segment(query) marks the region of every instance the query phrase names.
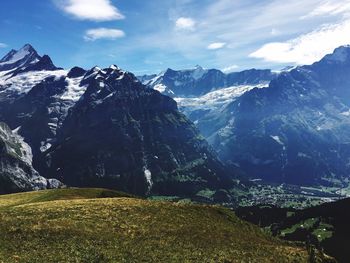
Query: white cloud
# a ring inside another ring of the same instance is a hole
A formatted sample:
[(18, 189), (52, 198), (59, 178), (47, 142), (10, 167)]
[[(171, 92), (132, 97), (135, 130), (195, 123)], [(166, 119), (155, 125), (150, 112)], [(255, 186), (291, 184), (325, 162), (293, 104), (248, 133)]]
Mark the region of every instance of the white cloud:
[[(338, 3), (338, 5), (349, 2), (350, 0), (320, 0), (292, 1), (270, 0), (257, 1), (251, 0), (222, 0), (208, 1), (178, 0), (168, 1), (155, 0), (151, 1), (142, 1), (146, 12), (139, 12), (137, 16), (131, 15), (134, 24), (138, 24), (137, 34), (128, 35), (128, 45), (115, 45), (112, 50), (127, 61), (128, 56), (138, 50), (152, 54), (152, 59), (166, 62), (168, 67), (180, 68), (188, 64), (192, 65), (193, 61), (213, 67), (224, 68), (236, 63), (241, 68), (282, 68), (286, 64), (280, 65), (279, 58), (275, 59), (276, 63), (261, 59), (249, 58), (249, 54), (263, 46), (263, 44), (276, 42), (285, 43), (321, 28), (326, 23), (336, 25), (349, 18), (343, 12), (337, 15), (323, 16), (316, 16), (305, 19), (299, 19), (309, 14), (326, 2)], [(203, 52), (203, 44), (205, 50), (212, 42), (221, 42), (226, 43), (225, 48)], [(299, 54), (295, 60), (291, 54), (282, 61), (309, 61), (315, 59), (313, 54), (312, 59), (302, 58)], [(319, 52), (319, 43), (314, 43), (312, 48)], [(189, 18), (193, 23), (184, 23), (182, 18)], [(159, 65), (148, 65), (154, 70)], [(144, 58), (139, 56), (140, 63), (144, 63)], [(111, 1), (118, 6), (118, 0)], [(326, 39), (326, 42), (332, 42), (332, 39)], [(293, 47), (299, 46), (292, 43)], [(85, 51), (82, 56), (87, 56)], [(178, 19), (178, 27), (175, 26)], [(122, 56), (120, 49), (124, 52)]]
[(194, 29), (196, 22), (191, 18), (183, 17), (181, 17), (177, 19), (175, 23), (175, 28), (179, 30), (194, 30)]
[(98, 28), (94, 29), (86, 30), (84, 38), (87, 41), (94, 41), (100, 39), (107, 39), (112, 40), (124, 37), (125, 35), (125, 34), (122, 30), (116, 29), (100, 28)]
[(301, 17), (302, 19), (311, 18), (319, 16), (331, 16), (338, 15), (350, 12), (350, 1), (348, 0), (342, 0), (340, 3), (339, 0), (335, 1), (334, 0), (332, 1), (325, 1), (315, 9), (305, 16)]
[(273, 28), (270, 33), (272, 36), (276, 36), (282, 33), (278, 30), (279, 29)]
[(237, 65), (232, 65), (227, 67), (226, 67), (221, 70), (225, 73), (229, 73), (232, 72), (240, 67)]
[(107, 21), (123, 19), (124, 15), (112, 4), (110, 0), (56, 0), (59, 7), (65, 12), (79, 19), (84, 20), (103, 21)]
[(274, 42), (266, 44), (256, 51), (250, 54), (250, 57), (263, 59), (270, 62), (305, 64), (310, 64), (321, 59), (325, 55), (332, 52), (337, 47), (350, 44), (350, 20), (345, 21), (337, 24), (323, 26), (319, 29), (290, 40), (283, 42)]
[(220, 49), (226, 46), (226, 43), (222, 42), (214, 42), (216, 43), (212, 43), (206, 48), (210, 50), (215, 50)]
[(0, 48), (6, 48), (8, 45), (4, 43), (0, 43)]

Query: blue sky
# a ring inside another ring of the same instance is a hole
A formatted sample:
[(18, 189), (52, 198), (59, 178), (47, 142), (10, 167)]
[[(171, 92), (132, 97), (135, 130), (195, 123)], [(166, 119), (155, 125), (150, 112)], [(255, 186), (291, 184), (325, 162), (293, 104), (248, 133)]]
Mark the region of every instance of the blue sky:
[(350, 44), (350, 0), (199, 0), (47, 0), (43, 1), (12, 0), (0, 2), (0, 56), (12, 49), (17, 49), (26, 43), (32, 44), (40, 54), (49, 54), (57, 66), (68, 68), (78, 65), (87, 68), (97, 65), (102, 67), (114, 64), (138, 74), (156, 73), (169, 67), (176, 69), (190, 68), (198, 64), (206, 68), (217, 68), (227, 71), (237, 71), (249, 68), (265, 68), (280, 69), (287, 65), (310, 64), (340, 45)]

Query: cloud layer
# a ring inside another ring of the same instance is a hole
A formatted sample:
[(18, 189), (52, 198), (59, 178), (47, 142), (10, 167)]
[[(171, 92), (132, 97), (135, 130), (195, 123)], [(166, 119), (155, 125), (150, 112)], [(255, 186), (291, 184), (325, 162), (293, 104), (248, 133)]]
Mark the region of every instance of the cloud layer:
[(207, 49), (211, 50), (215, 50), (223, 48), (226, 46), (226, 43), (222, 42), (216, 42), (214, 43), (210, 43), (212, 44), (208, 45)]
[(101, 28), (98, 28), (94, 29), (90, 29), (85, 32), (85, 34), (84, 39), (87, 41), (94, 41), (100, 39), (106, 39), (113, 40), (124, 37), (125, 35), (125, 33), (121, 30), (117, 29)]
[(341, 19), (333, 23), (325, 24), (320, 26), (315, 30), (292, 39), (281, 42), (272, 42), (265, 44), (260, 48), (248, 56), (255, 58), (262, 59), (268, 62), (281, 63), (292, 63), (301, 65), (306, 64), (310, 64), (321, 59), (325, 55), (333, 52), (334, 49), (340, 46), (350, 44), (350, 1), (344, 1), (341, 4), (333, 1), (326, 1), (304, 16), (301, 17), (302, 20), (317, 17), (329, 17), (336, 16)]
[(59, 0), (57, 3), (60, 8), (65, 12), (73, 16), (78, 19), (84, 20), (101, 21), (109, 21), (123, 19), (124, 15), (116, 8), (118, 7), (113, 6), (110, 0)]

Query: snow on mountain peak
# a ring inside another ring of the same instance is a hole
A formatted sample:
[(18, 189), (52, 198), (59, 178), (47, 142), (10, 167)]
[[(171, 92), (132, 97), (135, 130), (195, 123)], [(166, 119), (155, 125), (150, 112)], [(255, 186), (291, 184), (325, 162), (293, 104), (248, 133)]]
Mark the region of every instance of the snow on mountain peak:
[(192, 77), (196, 80), (197, 80), (203, 77), (203, 74), (204, 76), (207, 72), (208, 71), (202, 68), (202, 67), (197, 65), (195, 68), (195, 69), (192, 74)]
[(39, 61), (41, 58), (32, 46), (28, 44), (27, 44), (20, 49), (18, 51), (13, 49), (0, 60), (0, 71), (5, 71), (26, 66), (31, 65)]
[(121, 69), (117, 66), (113, 64), (109, 67), (109, 68), (113, 70), (119, 70)]

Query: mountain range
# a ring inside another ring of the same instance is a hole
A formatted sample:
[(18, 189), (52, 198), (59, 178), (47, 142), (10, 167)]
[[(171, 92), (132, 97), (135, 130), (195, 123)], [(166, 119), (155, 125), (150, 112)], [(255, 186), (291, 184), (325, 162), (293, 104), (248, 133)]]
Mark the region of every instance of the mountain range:
[[(226, 74), (216, 69), (204, 69), (200, 66), (186, 70), (167, 70), (157, 75), (138, 77), (113, 65), (104, 69), (97, 67), (88, 70), (77, 67), (67, 70), (55, 66), (48, 55), (40, 56), (32, 46), (28, 44), (17, 51), (13, 50), (0, 60), (0, 120), (8, 125), (7, 132), (20, 136), (25, 144), (29, 145), (33, 154), (33, 161), (26, 171), (35, 171), (35, 175), (55, 179), (70, 186), (89, 186), (107, 187), (141, 195), (163, 195), (206, 198), (209, 192), (209, 199), (232, 201), (232, 188), (244, 186), (236, 184), (244, 174), (247, 178), (275, 184), (283, 183), (306, 186), (344, 187), (348, 181), (350, 148), (349, 149), (350, 99), (349, 84), (350, 46), (341, 47), (312, 65), (291, 68), (278, 73), (267, 70), (254, 69)], [(22, 171), (23, 178), (31, 178), (33, 172)]]
[[(225, 190), (233, 186), (235, 174), (224, 166), (190, 120), (178, 111), (176, 101), (142, 85), (134, 75), (121, 69), (114, 65), (104, 69), (96, 67), (87, 70), (77, 67), (67, 70), (56, 67), (48, 56), (39, 56), (33, 47), (27, 44), (18, 51), (13, 50), (0, 61), (0, 119), (16, 131), (31, 148), (33, 153), (33, 166), (44, 178), (55, 178), (70, 186), (92, 186), (107, 187), (141, 195), (155, 195), (195, 196), (199, 192), (205, 189), (213, 191), (213, 199), (226, 198)], [(23, 176), (29, 175), (24, 171)]]
[(234, 72), (226, 74), (217, 69), (205, 69), (202, 67), (197, 65), (194, 69), (178, 70), (168, 69), (157, 75), (146, 75), (137, 77), (143, 84), (161, 92), (162, 93), (175, 98), (182, 97), (197, 97), (219, 89), (242, 85), (252, 85), (265, 84), (272, 80), (277, 74), (269, 70), (262, 70), (252, 69), (239, 72)]
[[(252, 179), (258, 179), (270, 183), (286, 183), (299, 185), (328, 186), (343, 187), (349, 174), (350, 138), (349, 128), (350, 116), (349, 84), (350, 46), (342, 46), (312, 65), (289, 68), (278, 73), (265, 70), (249, 70), (226, 75), (216, 70), (205, 70), (198, 67), (192, 70), (178, 71), (167, 70), (157, 76), (140, 78), (151, 88), (159, 90), (166, 94), (173, 90), (172, 95), (179, 105), (179, 109), (191, 119), (226, 164), (233, 164), (239, 167)], [(193, 84), (208, 80), (208, 75), (212, 75), (209, 82), (216, 85), (202, 86)], [(225, 76), (226, 82), (221, 79), (216, 82), (218, 76)], [(183, 92), (187, 87), (190, 92)], [(184, 84), (185, 79), (190, 80)]]

